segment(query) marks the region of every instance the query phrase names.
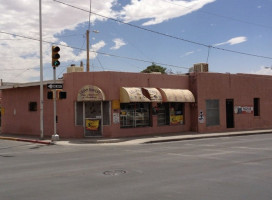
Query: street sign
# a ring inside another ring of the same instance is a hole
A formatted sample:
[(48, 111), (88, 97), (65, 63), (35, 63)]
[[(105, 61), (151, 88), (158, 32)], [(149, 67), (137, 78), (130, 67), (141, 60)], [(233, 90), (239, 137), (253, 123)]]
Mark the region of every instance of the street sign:
[(47, 88), (50, 89), (63, 89), (63, 84), (57, 84), (53, 83), (51, 84), (47, 84)]

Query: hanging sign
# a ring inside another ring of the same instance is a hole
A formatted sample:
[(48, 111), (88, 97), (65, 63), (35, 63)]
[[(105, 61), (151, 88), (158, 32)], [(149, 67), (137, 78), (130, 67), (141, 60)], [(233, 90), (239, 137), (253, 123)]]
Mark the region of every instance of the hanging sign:
[(99, 88), (95, 86), (89, 85), (87, 85), (85, 86), (79, 90), (77, 98), (77, 101), (101, 101), (105, 100), (105, 96), (102, 90)]

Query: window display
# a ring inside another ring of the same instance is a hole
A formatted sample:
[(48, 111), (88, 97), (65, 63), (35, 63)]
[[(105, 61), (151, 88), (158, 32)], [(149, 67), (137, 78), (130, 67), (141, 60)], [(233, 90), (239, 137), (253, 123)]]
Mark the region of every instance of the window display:
[(183, 116), (184, 104), (182, 103), (170, 103), (170, 124), (173, 125), (184, 124), (184, 114)]
[(121, 103), (120, 106), (121, 107), (120, 114), (120, 127), (123, 128), (130, 128), (139, 127), (150, 126), (150, 103)]

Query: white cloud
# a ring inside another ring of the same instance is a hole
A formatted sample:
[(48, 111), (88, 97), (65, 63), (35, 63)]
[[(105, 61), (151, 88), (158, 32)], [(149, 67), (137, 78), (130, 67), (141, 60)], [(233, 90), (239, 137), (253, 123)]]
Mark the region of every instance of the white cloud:
[[(97, 53), (94, 52), (98, 51), (106, 45), (107, 44), (103, 41), (99, 41), (99, 42), (91, 46), (91, 51), (93, 52), (90, 52), (90, 58), (93, 59), (97, 56)], [(86, 52), (85, 53), (86, 55)]]
[(120, 38), (115, 38), (114, 40), (113, 38), (113, 42), (116, 44), (114, 46), (109, 49), (111, 49), (116, 50), (125, 45), (127, 44)]
[(212, 45), (214, 46), (229, 45), (234, 45), (245, 42), (247, 41), (247, 37), (242, 36), (240, 37), (236, 37), (229, 40), (228, 41), (216, 44)]
[[(25, 82), (31, 80), (39, 80), (39, 67), (40, 63), (39, 56), (39, 42), (10, 35), (0, 33), (0, 53), (1, 57), (0, 62), (0, 78), (5, 81), (20, 82)], [(0, 23), (1, 31), (34, 38), (39, 39), (39, 1), (35, 0), (14, 0), (10, 1), (4, 0), (0, 0), (0, 8), (1, 18)], [(80, 24), (88, 21), (89, 13), (72, 8), (50, 0), (42, 0), (43, 40), (49, 41), (58, 44), (60, 43), (56, 35), (62, 34), (64, 30), (73, 30)], [(116, 4), (116, 0), (105, 0), (101, 1), (92, 1), (92, 10), (98, 13), (102, 13), (107, 16), (115, 17), (116, 13), (112, 10), (112, 6)], [(61, 63), (68, 61), (86, 60), (86, 51), (82, 51), (78, 56), (72, 48), (61, 46)], [(43, 43), (43, 65), (51, 63), (51, 44)], [(76, 2), (72, 0), (65, 0), (65, 3), (71, 4), (89, 11), (89, 0), (83, 0)], [(106, 44), (101, 42), (100, 43), (93, 45), (93, 49), (98, 50)], [(93, 23), (98, 20), (106, 20), (103, 18), (92, 15), (91, 22)], [(96, 53), (89, 53), (91, 58), (96, 56)]]
[(184, 57), (188, 56), (195, 53), (193, 52), (195, 51), (191, 51), (187, 52), (180, 57)]
[(142, 24), (146, 26), (148, 25), (152, 25), (161, 23), (168, 20), (186, 15), (191, 13), (200, 9), (207, 4), (214, 2), (216, 0), (193, 0), (189, 1), (183, 0), (146, 0), (131, 0), (131, 4), (126, 5), (120, 13), (121, 18), (127, 22), (136, 21), (146, 19), (148, 20)]
[[(149, 25), (156, 24), (191, 13), (201, 8), (207, 4), (214, 2), (216, 0), (133, 0), (118, 13), (112, 9), (118, 4), (117, 0), (108, 0), (98, 1), (92, 1), (92, 11), (103, 14), (103, 15), (116, 18), (118, 16), (127, 22), (146, 19), (145, 25)], [(25, 82), (31, 80), (39, 80), (39, 42), (1, 33), (0, 34), (0, 53), (1, 57), (0, 62), (0, 79), (4, 79), (4, 81), (21, 82)], [(34, 38), (39, 39), (39, 1), (35, 0), (0, 0), (0, 8), (1, 18), (0, 23), (1, 31)], [(58, 44), (61, 42), (57, 36), (62, 34), (66, 30), (74, 30), (81, 25), (89, 20), (89, 12), (84, 12), (56, 2), (52, 0), (42, 0), (42, 7), (43, 33), (43, 39)], [(86, 60), (86, 51), (79, 52), (69, 47), (62, 47), (60, 52), (61, 56), (60, 62)], [(47, 43), (43, 43), (43, 61), (44, 65), (48, 65), (51, 61), (51, 44)], [(65, 0), (64, 2), (89, 11), (90, 4), (90, 0), (82, 0), (78, 1), (70, 0)], [(111, 49), (118, 49), (126, 44), (122, 39), (116, 38), (113, 42), (116, 44)], [(106, 45), (104, 40), (92, 45), (92, 49), (97, 51)], [(107, 19), (95, 15), (91, 15), (91, 22), (102, 21)], [(96, 53), (90, 53), (90, 58), (95, 58)]]
[(272, 66), (270, 67), (261, 66), (259, 70), (255, 71), (252, 71), (249, 73), (253, 74), (268, 75), (272, 75)]

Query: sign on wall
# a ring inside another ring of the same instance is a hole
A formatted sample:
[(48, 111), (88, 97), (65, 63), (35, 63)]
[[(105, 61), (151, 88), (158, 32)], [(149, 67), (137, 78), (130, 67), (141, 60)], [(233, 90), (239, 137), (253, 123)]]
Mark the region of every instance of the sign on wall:
[(253, 110), (254, 112), (253, 107), (254, 106), (235, 106), (234, 109), (234, 113), (237, 114), (253, 114)]
[(205, 119), (203, 111), (201, 111), (200, 110), (198, 119), (199, 123), (204, 123), (205, 121)]
[(115, 112), (113, 114), (113, 123), (115, 124), (119, 124), (120, 122), (120, 117), (119, 113)]
[(120, 109), (120, 101), (118, 100), (112, 100), (112, 108), (113, 110), (117, 110)]
[(102, 90), (99, 88), (95, 86), (89, 85), (87, 85), (85, 86), (79, 90), (77, 98), (77, 101), (101, 101), (105, 100), (105, 96)]

